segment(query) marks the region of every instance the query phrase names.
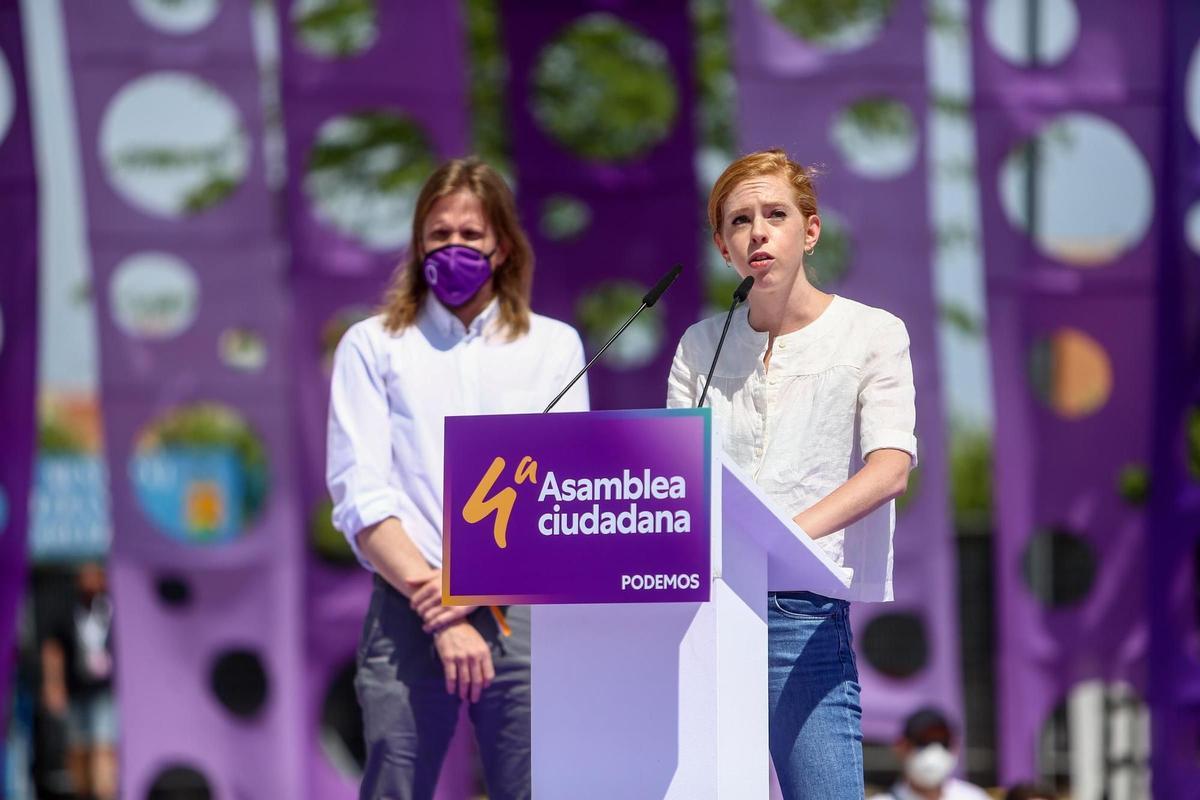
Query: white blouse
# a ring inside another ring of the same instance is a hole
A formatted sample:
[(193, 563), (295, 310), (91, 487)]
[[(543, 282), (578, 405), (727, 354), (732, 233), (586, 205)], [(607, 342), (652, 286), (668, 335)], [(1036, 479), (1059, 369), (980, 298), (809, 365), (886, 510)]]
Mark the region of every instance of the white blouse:
[[(333, 502), (333, 525), (344, 534), (364, 567), (372, 569), (357, 547), (357, 533), (389, 517), (396, 517), (431, 567), (442, 566), (444, 423), (445, 416), (540, 412), (584, 365), (584, 349), (576, 331), (564, 323), (532, 313), (529, 333), (509, 342), (497, 327), (498, 303), (494, 300), (468, 327), (432, 297), (428, 298), (414, 325), (392, 334), (384, 329), (382, 315), (354, 324), (343, 337), (335, 353), (328, 421), (326, 481)], [(589, 406), (586, 376), (557, 405), (554, 411), (587, 411)]]
[[(769, 336), (750, 327), (747, 305), (735, 312), (705, 403), (713, 409), (714, 427), (725, 450), (789, 516), (796, 516), (835, 490), (859, 469), (867, 453), (888, 447), (908, 452), (916, 465), (915, 396), (907, 331), (901, 320), (887, 312), (836, 295), (823, 314), (802, 329), (776, 338), (768, 372), (763, 363)], [(892, 600), (894, 502), (889, 502), (847, 527), (816, 540), (851, 581), (846, 600), (883, 601)], [(698, 401), (724, 321), (724, 313), (691, 326), (680, 341), (670, 372), (667, 407), (692, 407)]]

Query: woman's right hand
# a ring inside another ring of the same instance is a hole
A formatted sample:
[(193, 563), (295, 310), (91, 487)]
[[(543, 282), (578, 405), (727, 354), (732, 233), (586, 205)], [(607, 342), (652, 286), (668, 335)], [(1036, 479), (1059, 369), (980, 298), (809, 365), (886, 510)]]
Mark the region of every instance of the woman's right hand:
[(495, 677), (490, 648), (478, 631), (467, 620), (459, 620), (436, 632), (434, 636), (435, 648), (444, 668), (447, 692), (474, 703), (479, 700), (483, 690), (489, 686)]

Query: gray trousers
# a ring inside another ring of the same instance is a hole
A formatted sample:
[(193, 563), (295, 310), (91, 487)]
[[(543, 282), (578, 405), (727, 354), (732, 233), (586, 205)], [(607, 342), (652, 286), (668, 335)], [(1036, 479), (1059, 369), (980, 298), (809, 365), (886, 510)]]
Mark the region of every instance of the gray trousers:
[[(431, 636), (422, 631), (420, 617), (412, 610), (407, 599), (377, 575), (357, 654), (356, 693), (363, 713), (366, 759), (359, 800), (428, 800), (432, 796), (459, 714), (461, 699), (446, 692), (444, 672)], [(488, 608), (477, 609), (468, 619), (490, 645), (496, 677), (477, 703), (469, 705), (468, 712), (476, 732), (490, 800), (527, 800), (531, 797), (530, 756), (530, 619), (528, 607), (509, 606), (505, 615), (513, 634), (503, 637)]]

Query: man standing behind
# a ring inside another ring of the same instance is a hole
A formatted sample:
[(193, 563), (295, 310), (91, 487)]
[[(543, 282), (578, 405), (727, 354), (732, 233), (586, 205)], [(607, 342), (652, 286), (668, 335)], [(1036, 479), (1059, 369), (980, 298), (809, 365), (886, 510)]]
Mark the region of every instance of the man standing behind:
[[(491, 799), (520, 800), (530, 798), (530, 610), (443, 606), (441, 602), (444, 418), (451, 415), (538, 412), (584, 364), (582, 342), (571, 326), (530, 312), (529, 301), (534, 256), (518, 221), (511, 191), (493, 168), (471, 158), (447, 162), (428, 179), (416, 202), (411, 251), (386, 296), (383, 312), (350, 328), (338, 346), (333, 369), (328, 435), (327, 484), (334, 503), (333, 523), (346, 536), (363, 566), (375, 573), (375, 585), (357, 656), (356, 690), (363, 713), (367, 755), (360, 795), (361, 799), (424, 800), (431, 798), (463, 702), (468, 700)], [(559, 411), (588, 410), (587, 387), (580, 381), (560, 404)]]

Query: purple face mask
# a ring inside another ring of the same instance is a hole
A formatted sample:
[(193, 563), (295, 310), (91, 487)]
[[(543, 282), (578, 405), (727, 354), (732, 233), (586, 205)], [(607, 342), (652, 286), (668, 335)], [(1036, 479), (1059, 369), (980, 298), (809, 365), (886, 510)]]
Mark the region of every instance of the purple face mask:
[(453, 244), (441, 247), (429, 252), (424, 259), (424, 275), (429, 286), (439, 301), (448, 308), (456, 308), (466, 303), (485, 285), (492, 275), (490, 255), (467, 245)]

